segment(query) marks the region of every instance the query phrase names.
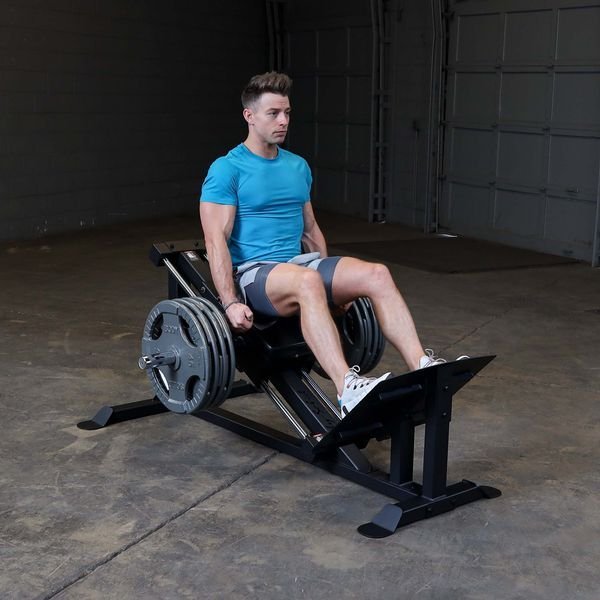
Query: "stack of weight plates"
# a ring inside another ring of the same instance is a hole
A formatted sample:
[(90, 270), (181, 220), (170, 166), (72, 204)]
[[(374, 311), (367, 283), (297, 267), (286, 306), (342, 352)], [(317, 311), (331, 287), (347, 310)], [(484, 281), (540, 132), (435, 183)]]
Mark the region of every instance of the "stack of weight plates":
[(192, 413), (208, 408), (219, 406), (229, 396), (235, 373), (235, 354), (231, 331), (219, 307), (202, 298), (195, 297), (161, 301), (150, 311), (145, 324), (142, 342), (142, 355), (149, 356), (173, 352), (177, 357), (175, 363), (148, 368), (147, 373), (156, 396), (168, 409), (178, 413)]

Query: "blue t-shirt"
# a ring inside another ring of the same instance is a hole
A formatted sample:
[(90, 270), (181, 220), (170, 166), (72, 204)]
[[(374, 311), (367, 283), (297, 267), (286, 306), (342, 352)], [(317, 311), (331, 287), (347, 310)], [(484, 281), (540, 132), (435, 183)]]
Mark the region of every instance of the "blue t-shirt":
[(223, 157), (218, 158), (211, 166), (202, 187), (201, 201), (236, 206), (237, 210), (231, 236), (228, 245), (234, 266), (253, 261), (271, 261), (284, 262), (301, 253), (301, 238), (304, 226), (303, 213), (304, 204), (310, 200), (310, 191), (312, 180), (310, 169), (303, 158), (281, 148), (274, 159), (266, 159), (251, 152), (244, 144), (240, 144)]

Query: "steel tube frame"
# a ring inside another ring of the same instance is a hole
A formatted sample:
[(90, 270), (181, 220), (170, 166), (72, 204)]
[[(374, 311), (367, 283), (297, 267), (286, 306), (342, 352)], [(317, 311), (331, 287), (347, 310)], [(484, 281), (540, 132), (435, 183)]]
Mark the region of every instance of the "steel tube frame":
[[(409, 373), (383, 381), (343, 419), (333, 411), (323, 392), (307, 373), (305, 359), (299, 354), (292, 354), (289, 367), (273, 361), (266, 355), (257, 362), (247, 362), (246, 375), (268, 394), (301, 437), (297, 438), (219, 407), (199, 411), (193, 415), (362, 485), (399, 501), (396, 505), (388, 505), (369, 522), (359, 527), (359, 532), (369, 537), (386, 537), (403, 525), (451, 510), (455, 507), (475, 500), (501, 495), (498, 490), (466, 481), (447, 486), (447, 467), (449, 432), (453, 395), (492, 360), (493, 356), (474, 358), (448, 363)], [(176, 250), (178, 242), (155, 247), (151, 256), (156, 265), (169, 265), (169, 292), (174, 281), (184, 289), (195, 287), (214, 302), (218, 302), (193, 262), (200, 259), (193, 251)], [(94, 419), (78, 424), (82, 429), (96, 429), (118, 422), (167, 411), (164, 406), (154, 398), (143, 402), (101, 408)], [(374, 467), (360, 451), (372, 438), (383, 439), (391, 436), (390, 472), (386, 473)], [(414, 427), (425, 424), (422, 484), (413, 481), (414, 443)], [(232, 389), (230, 397), (257, 392), (255, 387), (239, 381)], [(173, 266), (169, 258), (179, 253), (174, 262), (189, 266), (183, 272), (190, 282)], [(161, 260), (162, 247), (168, 248)]]

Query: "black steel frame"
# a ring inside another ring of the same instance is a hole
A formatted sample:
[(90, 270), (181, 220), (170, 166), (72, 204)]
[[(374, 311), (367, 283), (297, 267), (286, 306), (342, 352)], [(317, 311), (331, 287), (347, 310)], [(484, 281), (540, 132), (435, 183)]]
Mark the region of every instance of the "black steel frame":
[[(490, 355), (443, 364), (391, 378), (382, 382), (345, 418), (341, 419), (306, 379), (314, 358), (298, 334), (297, 326), (292, 319), (274, 326), (275, 332), (285, 335), (270, 336), (256, 330), (235, 339), (237, 364), (253, 382), (237, 381), (229, 398), (258, 392), (267, 381), (286, 402), (309, 433), (305, 438), (295, 437), (219, 407), (203, 410), (193, 415), (350, 480), (398, 501), (387, 505), (369, 522), (359, 526), (359, 532), (368, 537), (386, 537), (405, 525), (449, 511), (458, 506), (480, 499), (497, 497), (501, 493), (496, 488), (478, 485), (467, 480), (447, 485), (448, 445), (453, 396), (459, 390), (495, 357)], [(198, 241), (156, 243), (151, 250), (151, 260), (159, 267), (167, 257), (188, 286), (218, 306), (203, 249)], [(155, 399), (101, 408), (93, 419), (78, 424), (81, 428), (92, 429), (167, 411), (161, 401)], [(386, 473), (372, 466), (361, 451), (372, 438), (379, 440), (390, 438), (390, 471)], [(422, 482), (413, 481), (415, 427), (425, 426)], [(178, 279), (169, 271), (169, 298), (189, 295)]]

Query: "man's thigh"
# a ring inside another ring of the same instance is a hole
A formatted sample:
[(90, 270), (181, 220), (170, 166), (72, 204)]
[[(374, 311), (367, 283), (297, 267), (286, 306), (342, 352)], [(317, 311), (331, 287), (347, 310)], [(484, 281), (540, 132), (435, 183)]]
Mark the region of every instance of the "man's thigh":
[(256, 266), (245, 271), (237, 280), (237, 282), (244, 295), (244, 301), (256, 312), (269, 317), (278, 317), (280, 315), (273, 305), (266, 292), (266, 282), (273, 269), (277, 267), (278, 263), (270, 263)]
[(342, 257), (338, 262), (333, 276), (332, 285), (332, 301), (334, 305), (339, 306), (346, 304), (355, 300), (360, 297), (369, 297), (373, 292), (373, 275), (375, 270), (379, 265), (351, 257)]
[(322, 278), (328, 303), (333, 306), (332, 282), (340, 257), (327, 257), (323, 259), (318, 259), (304, 265), (285, 263), (263, 265), (243, 275), (240, 281), (249, 304), (254, 310), (269, 316), (288, 316), (297, 312), (298, 306), (298, 291), (303, 284), (303, 278), (308, 268), (317, 272)]

